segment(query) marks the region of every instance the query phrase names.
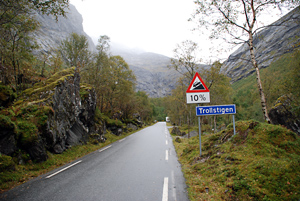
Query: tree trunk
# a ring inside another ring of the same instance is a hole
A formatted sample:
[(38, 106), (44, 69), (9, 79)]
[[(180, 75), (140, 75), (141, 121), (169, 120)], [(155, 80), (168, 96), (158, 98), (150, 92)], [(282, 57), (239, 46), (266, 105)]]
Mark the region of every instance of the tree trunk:
[(260, 76), (260, 74), (257, 62), (255, 57), (253, 43), (253, 34), (250, 30), (249, 35), (249, 47), (250, 51), (251, 61), (255, 69), (256, 73), (257, 86), (258, 88), (261, 102), (262, 110), (264, 117), (265, 121), (268, 121), (266, 122), (271, 123), (271, 121), (268, 115), (267, 106), (265, 96), (263, 90), (261, 81)]

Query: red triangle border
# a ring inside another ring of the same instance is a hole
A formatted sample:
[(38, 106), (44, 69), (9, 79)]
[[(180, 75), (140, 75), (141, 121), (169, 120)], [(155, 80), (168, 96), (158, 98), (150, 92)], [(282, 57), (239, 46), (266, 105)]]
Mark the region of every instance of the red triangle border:
[[(209, 90), (204, 82), (200, 76), (198, 72), (197, 71), (194, 77), (187, 90), (186, 89), (186, 93), (190, 93), (205, 92), (209, 92)], [(205, 89), (199, 90), (190, 90), (190, 89), (192, 86), (196, 78), (197, 77), (198, 77)]]

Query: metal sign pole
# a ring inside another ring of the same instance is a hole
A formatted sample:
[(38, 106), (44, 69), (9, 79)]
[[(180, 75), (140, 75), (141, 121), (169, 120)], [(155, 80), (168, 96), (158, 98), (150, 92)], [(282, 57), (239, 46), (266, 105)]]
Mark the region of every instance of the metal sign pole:
[[(201, 127), (200, 116), (198, 116), (198, 120), (199, 134), (199, 140), (200, 154), (200, 158), (202, 154), (201, 141)], [(199, 104), (198, 105), (199, 107)]]
[(236, 134), (235, 125), (235, 115), (232, 115), (233, 119), (233, 123), (234, 135)]

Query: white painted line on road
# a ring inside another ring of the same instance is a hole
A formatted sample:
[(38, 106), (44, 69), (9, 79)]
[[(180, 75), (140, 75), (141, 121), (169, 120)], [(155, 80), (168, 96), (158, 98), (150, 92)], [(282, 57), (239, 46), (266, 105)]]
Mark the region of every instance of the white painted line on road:
[(165, 160), (168, 160), (168, 150), (166, 150), (166, 153)]
[(118, 141), (121, 142), (125, 140), (127, 138), (124, 138), (120, 140)]
[(109, 145), (111, 146), (108, 146), (98, 151), (101, 152), (111, 147), (113, 145)]
[(166, 140), (166, 145), (168, 145), (168, 140)]
[(176, 188), (174, 184), (176, 184), (174, 172), (174, 170), (172, 170), (171, 173), (171, 184), (173, 184), (173, 189), (172, 187), (173, 195), (173, 199), (176, 200), (177, 200), (176, 195)]
[(162, 201), (168, 201), (168, 177), (164, 177), (163, 193), (162, 197)]
[(79, 163), (83, 161), (80, 161), (82, 160), (78, 161), (77, 162), (73, 164), (68, 166), (68, 167), (61, 169), (61, 170), (54, 173), (46, 177), (47, 179), (52, 177), (66, 170)]

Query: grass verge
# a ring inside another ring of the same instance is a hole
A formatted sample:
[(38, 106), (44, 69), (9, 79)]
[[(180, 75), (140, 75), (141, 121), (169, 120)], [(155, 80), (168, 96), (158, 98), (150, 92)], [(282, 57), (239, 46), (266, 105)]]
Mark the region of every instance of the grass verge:
[(253, 121), (240, 121), (236, 123), (237, 134), (233, 137), (233, 128), (231, 123), (225, 130), (215, 134), (210, 134), (202, 136), (202, 156), (199, 158), (199, 140), (197, 136), (189, 139), (182, 139), (180, 143), (175, 141), (175, 136), (173, 142), (186, 179), (190, 200), (260, 200), (300, 200), (300, 137), (291, 131), (280, 126), (266, 124)]

